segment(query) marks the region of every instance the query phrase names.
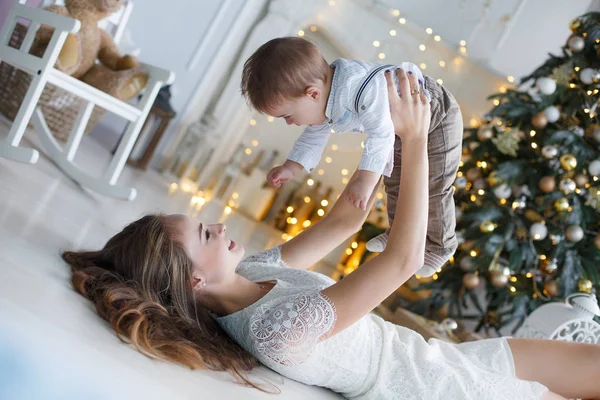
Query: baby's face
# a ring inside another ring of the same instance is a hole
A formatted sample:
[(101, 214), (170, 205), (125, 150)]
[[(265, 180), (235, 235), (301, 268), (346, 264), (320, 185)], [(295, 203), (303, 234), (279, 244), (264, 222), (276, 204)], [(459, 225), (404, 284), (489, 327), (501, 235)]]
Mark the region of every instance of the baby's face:
[(293, 99), (286, 99), (269, 110), (270, 115), (277, 118), (283, 118), (288, 125), (295, 125), (299, 126), (310, 125), (318, 125), (323, 123), (326, 118), (325, 113), (326, 103), (327, 99), (321, 93), (308, 90), (306, 95)]

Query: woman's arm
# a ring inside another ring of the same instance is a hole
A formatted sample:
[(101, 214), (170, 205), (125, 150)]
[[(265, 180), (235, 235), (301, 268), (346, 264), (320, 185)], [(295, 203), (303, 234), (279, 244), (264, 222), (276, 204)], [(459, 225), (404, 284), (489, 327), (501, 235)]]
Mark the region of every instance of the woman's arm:
[[(376, 190), (371, 194), (365, 211), (358, 209), (344, 200), (343, 194), (348, 189), (348, 185), (326, 216), (283, 245), (281, 249), (283, 259), (287, 265), (293, 268), (306, 269), (315, 264), (360, 229), (368, 214), (374, 201)], [(351, 180), (356, 179), (356, 171)]]
[(411, 90), (420, 88), (414, 75), (406, 75), (403, 70), (397, 70), (401, 96), (397, 93), (389, 73), (386, 73), (390, 103), (395, 130), (402, 140), (402, 175), (396, 211), (396, 222), (392, 228), (386, 249), (378, 256), (366, 263), (339, 282), (321, 292), (335, 304), (337, 319), (336, 324), (331, 334), (338, 333), (368, 313), (399, 287), (423, 265), (428, 213), (428, 174), (427, 135), (430, 117), (429, 103), (423, 93), (411, 95)]

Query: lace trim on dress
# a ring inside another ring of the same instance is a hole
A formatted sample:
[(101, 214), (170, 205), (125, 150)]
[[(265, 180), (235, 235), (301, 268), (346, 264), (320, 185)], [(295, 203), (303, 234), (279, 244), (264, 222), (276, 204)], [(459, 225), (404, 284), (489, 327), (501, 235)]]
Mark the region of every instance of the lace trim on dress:
[(303, 294), (282, 302), (274, 306), (269, 304), (262, 306), (260, 311), (251, 316), (249, 327), (254, 339), (257, 354), (261, 354), (270, 361), (286, 366), (292, 366), (302, 363), (310, 357), (316, 345), (325, 337), (329, 335), (335, 325), (336, 315), (334, 306), (330, 299), (318, 292)]

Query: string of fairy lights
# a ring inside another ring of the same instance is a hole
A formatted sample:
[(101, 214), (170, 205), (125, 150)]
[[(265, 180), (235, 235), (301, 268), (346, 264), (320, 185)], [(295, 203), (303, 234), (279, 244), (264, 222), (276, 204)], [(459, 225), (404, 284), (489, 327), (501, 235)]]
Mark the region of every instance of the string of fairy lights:
[[(383, 61), (388, 57), (384, 49), (398, 34), (400, 29), (407, 24), (407, 17), (398, 9), (389, 10), (391, 27), (386, 28), (387, 33), (384, 38), (380, 37), (374, 37), (371, 45), (376, 49), (373, 56), (376, 60)], [(210, 193), (195, 189), (193, 183), (183, 180), (178, 183), (172, 183), (169, 190), (170, 194), (178, 189), (185, 192), (194, 193), (189, 203), (194, 209), (198, 210), (210, 200)], [(282, 234), (282, 239), (289, 240), (313, 223), (308, 219), (300, 220), (292, 215), (295, 209), (292, 205), (287, 205), (286, 210), (289, 215), (286, 219), (287, 225), (299, 228)], [(438, 67), (437, 73), (442, 75), (451, 61), (459, 65), (464, 57), (468, 57), (467, 41), (461, 40), (458, 44), (455, 57), (452, 61), (441, 59), (437, 62)], [(424, 54), (429, 51), (435, 51), (436, 44), (444, 45), (441, 35), (428, 26), (425, 31), (429, 38), (418, 45), (418, 49)], [(339, 149), (339, 144), (333, 143), (327, 147), (327, 153), (323, 159), (324, 165), (320, 165), (314, 172), (319, 176), (329, 175), (330, 171), (326, 171), (327, 165), (332, 165), (334, 155)], [(240, 197), (239, 193), (233, 192), (222, 212), (226, 215), (230, 214), (239, 205)], [(254, 157), (255, 149), (261, 144), (255, 137), (244, 150), (245, 157)], [(318, 25), (312, 23), (303, 29), (298, 30), (297, 35), (302, 38), (309, 32), (316, 33), (319, 29)], [(349, 182), (349, 168), (340, 168), (341, 183), (345, 185)], [(255, 116), (249, 120), (249, 126), (260, 130), (262, 117)], [(316, 217), (322, 217), (329, 202), (327, 199), (321, 199), (321, 206), (316, 212)], [(424, 62), (415, 62), (426, 74), (430, 75), (434, 68)], [(351, 256), (358, 247), (358, 243), (354, 242), (345, 251), (346, 255)], [(276, 119), (271, 116), (263, 116), (267, 123), (273, 123)], [(480, 123), (479, 119), (474, 118), (470, 121), (472, 126), (478, 126)], [(306, 183), (309, 187), (314, 184), (314, 178), (308, 177)], [(510, 84), (515, 82), (514, 76), (505, 77)], [(333, 0), (328, 1), (329, 7), (334, 7), (338, 4)], [(383, 193), (377, 192), (377, 200), (383, 199)], [(305, 196), (304, 201), (308, 203), (312, 201), (309, 196)], [(443, 80), (440, 76), (436, 81), (443, 85)], [(504, 91), (507, 89), (501, 86), (500, 91)], [(364, 149), (364, 141), (360, 145)]]

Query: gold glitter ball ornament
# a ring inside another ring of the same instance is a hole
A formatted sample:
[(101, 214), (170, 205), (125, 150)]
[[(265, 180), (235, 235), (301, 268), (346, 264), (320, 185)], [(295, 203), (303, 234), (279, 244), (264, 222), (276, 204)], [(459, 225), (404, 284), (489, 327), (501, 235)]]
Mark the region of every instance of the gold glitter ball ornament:
[(542, 129), (546, 127), (548, 123), (548, 119), (547, 118), (543, 112), (536, 114), (532, 117), (531, 122), (531, 123), (534, 127), (538, 129)]
[(568, 210), (569, 208), (569, 203), (567, 199), (563, 197), (558, 199), (557, 199), (554, 204), (555, 209), (560, 212), (563, 212)]
[(578, 281), (578, 287), (579, 291), (584, 293), (588, 293), (588, 294), (592, 292), (593, 286), (592, 282), (590, 280), (583, 278)]
[(560, 157), (560, 163), (562, 168), (566, 171), (570, 171), (576, 168), (577, 166), (577, 159), (571, 154), (564, 154), (564, 155)]
[(556, 187), (555, 177), (551, 176), (546, 176), (540, 179), (539, 186), (540, 190), (541, 190), (545, 193), (550, 193), (554, 191)]
[(509, 278), (508, 276), (504, 274), (500, 271), (495, 271), (491, 273), (491, 279), (490, 281), (493, 286), (499, 288), (506, 286), (508, 282)]
[(469, 290), (473, 290), (474, 289), (478, 286), (480, 282), (480, 278), (476, 275), (472, 273), (468, 273), (464, 275), (463, 276), (462, 281), (465, 288)]
[(569, 25), (570, 30), (574, 33), (578, 31), (582, 26), (583, 22), (581, 19), (577, 18), (571, 21)]

